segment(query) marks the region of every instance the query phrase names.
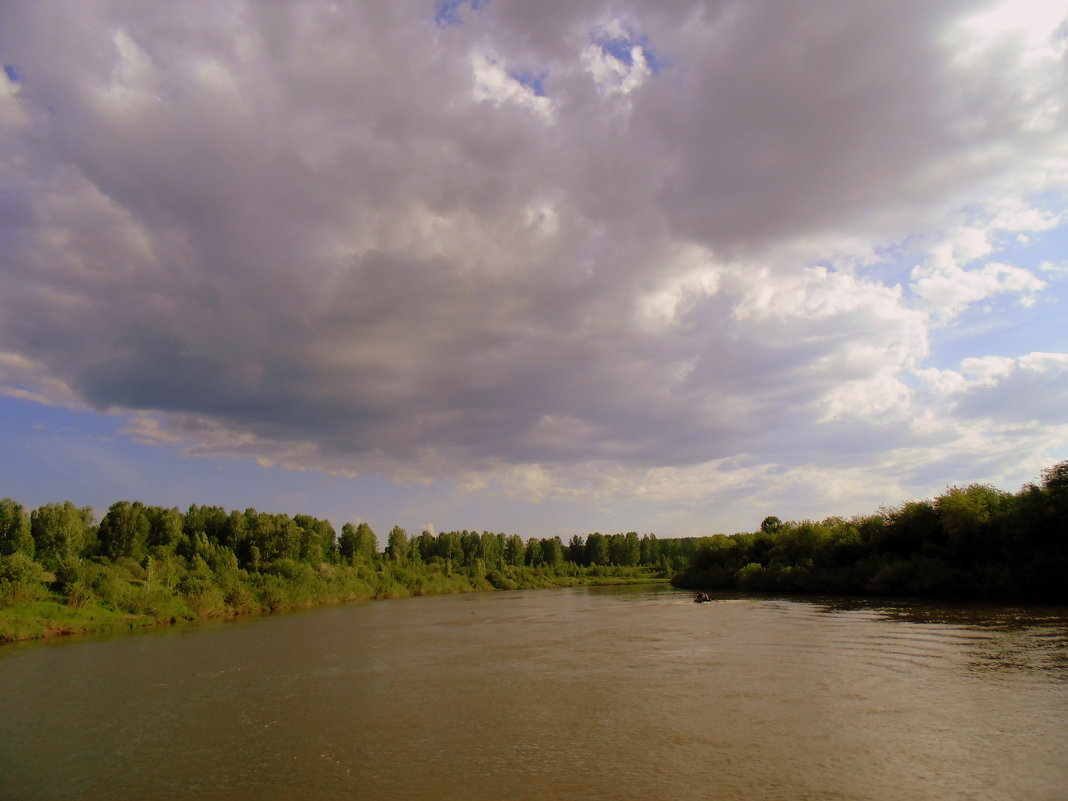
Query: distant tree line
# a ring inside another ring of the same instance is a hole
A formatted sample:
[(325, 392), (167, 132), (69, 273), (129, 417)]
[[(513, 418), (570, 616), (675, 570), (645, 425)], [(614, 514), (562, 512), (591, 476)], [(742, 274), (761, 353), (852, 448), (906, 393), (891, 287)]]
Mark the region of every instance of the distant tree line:
[(462, 530), (409, 536), (403, 528), (392, 528), (381, 551), (376, 534), (366, 523), (344, 524), (339, 535), (330, 522), (307, 515), (270, 514), (251, 509), (233, 512), (216, 506), (191, 506), (186, 512), (129, 501), (115, 502), (97, 525), (90, 510), (66, 502), (43, 505), (29, 512), (11, 498), (0, 500), (0, 608), (50, 601), (81, 609), (95, 607), (160, 620), (217, 616), (352, 599), (666, 578), (690, 562), (698, 540), (658, 540), (652, 533), (639, 537), (635, 532), (572, 537), (565, 546), (560, 537), (522, 539), (520, 535)]
[(974, 598), (1012, 598), (1053, 601), (1068, 599), (1068, 461), (1043, 471), (1040, 485), (1028, 484), (1014, 495), (983, 484), (951, 488), (933, 500), (913, 501), (869, 515), (846, 519), (831, 517), (821, 521), (782, 522), (775, 516), (765, 518), (759, 531), (729, 536), (717, 535), (701, 541), (689, 565), (671, 581), (676, 586), (688, 589), (823, 594), (866, 594)]

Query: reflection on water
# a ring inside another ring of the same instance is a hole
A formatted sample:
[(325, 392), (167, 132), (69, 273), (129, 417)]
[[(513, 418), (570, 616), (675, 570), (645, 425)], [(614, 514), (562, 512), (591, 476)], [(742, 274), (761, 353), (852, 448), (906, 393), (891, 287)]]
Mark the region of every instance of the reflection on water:
[(691, 595), (660, 587), (621, 587), (470, 595), (361, 604), (152, 635), (0, 649), (4, 710), (0, 721), (0, 798), (419, 799), (671, 798), (676, 799), (1064, 799), (1068, 777), (1068, 617), (1067, 610), (739, 598), (694, 605)]
[(1002, 606), (989, 603), (967, 604), (936, 602), (897, 603), (835, 600), (821, 603), (823, 611), (836, 614), (861, 613), (888, 620), (917, 624), (934, 624), (927, 631), (931, 637), (958, 637), (973, 646), (969, 665), (974, 669), (1000, 671), (1045, 671), (1063, 679), (1068, 677), (1068, 609), (1057, 607)]

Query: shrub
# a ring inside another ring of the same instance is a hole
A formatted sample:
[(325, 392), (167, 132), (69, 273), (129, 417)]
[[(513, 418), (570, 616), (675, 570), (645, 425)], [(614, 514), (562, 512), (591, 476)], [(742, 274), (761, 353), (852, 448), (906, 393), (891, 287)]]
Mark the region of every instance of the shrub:
[(47, 599), (48, 591), (43, 582), (44, 575), (40, 566), (28, 556), (19, 552), (0, 556), (0, 606)]
[(491, 570), (486, 575), (486, 579), (495, 589), (502, 590), (514, 590), (518, 589), (518, 584), (499, 570)]
[(67, 605), (79, 608), (85, 608), (94, 604), (97, 599), (90, 586), (85, 582), (81, 580), (77, 580), (68, 584), (65, 589), (65, 602)]

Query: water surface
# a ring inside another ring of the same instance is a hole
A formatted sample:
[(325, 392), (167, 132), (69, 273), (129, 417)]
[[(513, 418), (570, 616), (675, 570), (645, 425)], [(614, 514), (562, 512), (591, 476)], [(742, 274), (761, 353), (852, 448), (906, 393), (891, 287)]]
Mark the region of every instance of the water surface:
[(546, 799), (887, 799), (1065, 799), (1068, 795), (1068, 615), (1065, 610), (911, 605), (880, 606), (740, 598), (699, 605), (670, 589), (630, 587), (491, 593), (366, 603), (152, 634), (0, 647), (0, 798), (5, 799)]

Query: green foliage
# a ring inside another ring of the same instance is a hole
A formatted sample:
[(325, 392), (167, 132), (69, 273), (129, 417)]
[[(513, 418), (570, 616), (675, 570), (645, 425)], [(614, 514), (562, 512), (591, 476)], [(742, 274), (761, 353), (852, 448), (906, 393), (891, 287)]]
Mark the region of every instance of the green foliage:
[(610, 561), (610, 554), (608, 541), (600, 532), (590, 533), (586, 540), (585, 564), (590, 565), (607, 565)]
[(9, 498), (0, 499), (0, 555), (19, 553), (33, 558), (35, 548), (31, 530), (29, 517), (22, 506)]
[(525, 552), (525, 547), (521, 538), (516, 534), (512, 534), (507, 538), (505, 546), (505, 561), (507, 565), (514, 566), (522, 565), (524, 560)]
[(518, 589), (518, 584), (505, 573), (500, 570), (492, 570), (486, 576), (487, 581), (496, 589), (501, 590), (513, 590)]
[(409, 555), (409, 545), (407, 533), (404, 529), (395, 525), (388, 535), (388, 543), (385, 552), (390, 559), (395, 562), (407, 561)]
[(92, 523), (92, 510), (87, 507), (79, 509), (66, 500), (63, 504), (47, 504), (37, 508), (31, 514), (31, 532), (35, 548), (35, 557), (46, 565), (50, 565), (60, 558), (81, 556), (93, 543), (90, 534)]
[(100, 524), (98, 531), (99, 546), (103, 554), (113, 560), (126, 556), (139, 560), (144, 558), (148, 549), (151, 524), (144, 506), (139, 502), (120, 501), (112, 505)]
[(45, 574), (41, 567), (26, 554), (18, 551), (0, 556), (0, 606), (43, 600), (48, 597), (48, 590), (44, 583)]
[(766, 517), (757, 533), (709, 537), (672, 581), (676, 586), (694, 589), (802, 593), (834, 593), (1027, 599), (1063, 601), (1068, 595), (1068, 537), (1068, 507), (1057, 506), (1068, 485), (1068, 462), (1043, 471), (1043, 486), (1027, 485), (1016, 496), (982, 484), (949, 488), (935, 500), (911, 501), (892, 509), (849, 520), (834, 517), (819, 521), (786, 522)]
[(338, 543), (339, 551), (342, 558), (352, 564), (371, 563), (377, 548), (377, 538), (373, 531), (367, 523), (362, 523), (354, 527), (350, 522), (343, 525), (341, 536)]
[(783, 526), (782, 520), (775, 516), (769, 516), (764, 518), (760, 525), (760, 531), (767, 533), (774, 533), (780, 530)]

